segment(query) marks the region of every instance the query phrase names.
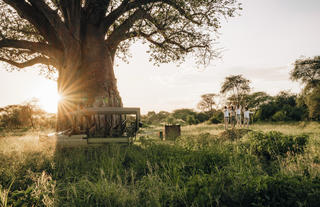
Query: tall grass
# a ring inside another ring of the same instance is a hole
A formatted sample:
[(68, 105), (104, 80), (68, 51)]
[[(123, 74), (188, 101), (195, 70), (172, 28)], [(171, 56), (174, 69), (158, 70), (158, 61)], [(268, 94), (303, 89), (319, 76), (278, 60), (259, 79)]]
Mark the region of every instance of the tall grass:
[[(203, 125), (182, 128), (183, 134), (175, 143), (169, 142), (162, 142), (156, 138), (157, 129), (151, 129), (149, 134), (147, 128), (139, 142), (131, 146), (110, 145), (98, 147), (56, 149), (53, 145), (41, 145), (33, 135), (17, 139), (8, 137), (0, 139), (0, 189), (2, 206), (156, 206), (320, 206), (320, 154), (319, 131), (317, 123), (305, 124), (297, 123), (278, 127), (285, 134), (278, 137), (297, 135), (303, 132), (309, 135), (308, 142), (303, 145), (304, 150), (298, 153), (285, 152), (280, 149), (281, 154), (272, 151), (273, 159), (265, 160), (256, 150), (260, 142), (253, 143), (254, 136), (247, 132), (234, 132), (222, 133), (221, 126)], [(250, 128), (255, 131), (267, 131), (274, 130), (278, 126), (268, 125), (255, 125)], [(289, 146), (296, 146), (291, 141)], [(270, 148), (267, 144), (265, 150)], [(283, 142), (274, 142), (278, 144)]]

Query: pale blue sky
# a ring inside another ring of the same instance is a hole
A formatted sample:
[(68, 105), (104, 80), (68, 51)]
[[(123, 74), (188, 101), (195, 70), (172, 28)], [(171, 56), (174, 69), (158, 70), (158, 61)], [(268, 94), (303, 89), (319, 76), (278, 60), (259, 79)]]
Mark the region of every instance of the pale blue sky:
[[(242, 0), (243, 8), (240, 16), (229, 20), (222, 25), (218, 47), (223, 48), (222, 59), (213, 61), (211, 65), (204, 69), (197, 69), (191, 58), (179, 68), (172, 64), (168, 64), (157, 67), (148, 62), (148, 56), (145, 52), (145, 46), (138, 43), (132, 46), (130, 64), (119, 63), (115, 69), (118, 82), (118, 87), (125, 106), (132, 106), (141, 107), (143, 113), (153, 110), (157, 111), (164, 110), (170, 111), (179, 108), (195, 108), (202, 94), (212, 92), (218, 93), (225, 76), (233, 74), (242, 74), (247, 78), (251, 80), (254, 91), (265, 91), (273, 95), (282, 90), (290, 90), (298, 93), (302, 86), (289, 80), (289, 73), (295, 60), (302, 56), (312, 57), (320, 54), (320, 29), (319, 25), (320, 15), (320, 0)], [(48, 93), (55, 93), (55, 83), (38, 76), (35, 69), (29, 68), (30, 72), (10, 73), (0, 70), (0, 107), (9, 104), (19, 103), (31, 97), (39, 97), (45, 105), (44, 100)], [(49, 103), (53, 102), (47, 99)]]

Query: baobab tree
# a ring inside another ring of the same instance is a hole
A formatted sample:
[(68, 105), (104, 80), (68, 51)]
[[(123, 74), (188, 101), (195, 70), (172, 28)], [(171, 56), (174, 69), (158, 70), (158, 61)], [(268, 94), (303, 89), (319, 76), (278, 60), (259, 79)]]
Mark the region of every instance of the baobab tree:
[(58, 108), (58, 123), (62, 129), (62, 122), (64, 115), (73, 110), (79, 105), (100, 107), (107, 106), (122, 107), (122, 102), (117, 87), (114, 71), (114, 61), (116, 57), (125, 58), (129, 47), (135, 40), (140, 39), (149, 44), (149, 50), (150, 58), (155, 64), (182, 61), (188, 54), (192, 54), (200, 62), (205, 64), (218, 55), (213, 45), (217, 32), (221, 24), (221, 19), (235, 16), (240, 7), (236, 0), (101, 0), (0, 0), (0, 60), (13, 66), (17, 69), (40, 64), (47, 67), (42, 67), (42, 71), (49, 75), (57, 71), (58, 77), (57, 83), (59, 93), (65, 98)]

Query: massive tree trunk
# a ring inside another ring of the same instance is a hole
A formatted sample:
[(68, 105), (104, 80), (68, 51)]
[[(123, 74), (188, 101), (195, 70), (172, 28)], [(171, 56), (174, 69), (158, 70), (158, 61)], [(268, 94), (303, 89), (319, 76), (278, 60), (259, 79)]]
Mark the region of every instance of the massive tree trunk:
[(58, 89), (64, 100), (59, 103), (58, 110), (58, 116), (57, 129), (59, 131), (72, 128), (75, 133), (80, 130), (84, 130), (94, 136), (109, 136), (113, 135), (113, 129), (119, 126), (121, 122), (121, 117), (113, 115), (114, 116), (92, 115), (84, 120), (78, 120), (70, 114), (74, 111), (88, 107), (104, 107), (108, 106), (117, 107), (122, 107), (122, 102), (118, 92), (116, 80), (113, 68), (113, 56), (114, 52), (107, 47), (104, 42), (104, 36), (99, 34), (99, 33), (96, 29), (88, 27), (83, 41), (81, 45), (70, 45), (70, 47), (65, 54), (64, 66), (59, 70)]

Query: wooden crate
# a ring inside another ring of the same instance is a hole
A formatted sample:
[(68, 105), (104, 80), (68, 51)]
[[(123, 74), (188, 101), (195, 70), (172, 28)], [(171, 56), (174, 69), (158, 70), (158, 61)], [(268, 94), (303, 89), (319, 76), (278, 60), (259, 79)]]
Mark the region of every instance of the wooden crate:
[(179, 125), (165, 125), (165, 139), (168, 140), (174, 140), (172, 141), (176, 140), (177, 137), (181, 136), (181, 126)]

